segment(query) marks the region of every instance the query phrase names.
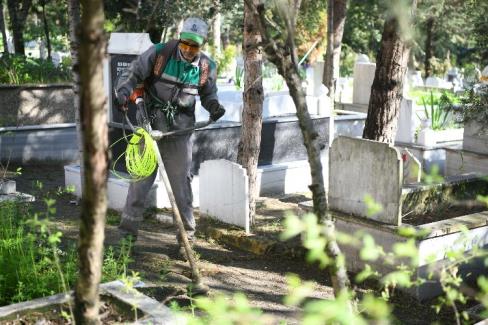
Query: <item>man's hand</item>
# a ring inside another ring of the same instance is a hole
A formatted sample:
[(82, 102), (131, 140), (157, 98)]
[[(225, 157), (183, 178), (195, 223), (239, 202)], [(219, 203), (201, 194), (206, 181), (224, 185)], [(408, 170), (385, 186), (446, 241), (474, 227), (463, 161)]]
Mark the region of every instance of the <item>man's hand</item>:
[(122, 91), (116, 92), (118, 91), (115, 92), (116, 98), (115, 97), (116, 104), (116, 108), (121, 111), (125, 113), (128, 109), (128, 96)]
[(217, 102), (213, 102), (211, 107), (209, 111), (211, 120), (215, 122), (216, 121), (222, 117), (225, 113), (225, 111), (224, 107)]

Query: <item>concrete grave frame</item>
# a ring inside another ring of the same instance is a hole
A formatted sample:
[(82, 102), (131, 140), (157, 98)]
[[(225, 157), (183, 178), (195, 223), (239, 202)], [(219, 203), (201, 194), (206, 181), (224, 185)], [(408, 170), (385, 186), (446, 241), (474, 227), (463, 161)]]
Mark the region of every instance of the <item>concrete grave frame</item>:
[[(153, 324), (170, 325), (176, 323), (176, 318), (169, 308), (163, 305), (157, 301), (137, 291), (128, 290), (120, 280), (106, 283), (100, 285), (100, 295), (109, 297), (118, 303), (129, 307), (135, 306), (142, 314), (143, 319), (136, 324)], [(24, 315), (37, 310), (44, 310), (48, 308), (61, 305), (66, 303), (72, 299), (72, 293), (68, 294), (63, 293), (55, 295), (24, 302), (18, 303), (6, 306), (0, 307), (0, 321), (5, 320), (10, 320), (14, 319), (19, 315)]]

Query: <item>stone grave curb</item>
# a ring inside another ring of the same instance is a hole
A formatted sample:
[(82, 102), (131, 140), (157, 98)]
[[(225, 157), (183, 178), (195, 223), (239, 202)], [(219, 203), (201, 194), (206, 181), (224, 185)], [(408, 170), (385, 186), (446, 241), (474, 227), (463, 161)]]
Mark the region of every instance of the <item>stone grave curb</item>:
[[(108, 295), (130, 306), (135, 306), (145, 314), (141, 319), (131, 324), (177, 324), (181, 323), (175, 316), (169, 308), (154, 299), (147, 296), (138, 291), (134, 293), (127, 289), (123, 283), (118, 280), (106, 283), (100, 285), (100, 295)], [(0, 307), (0, 320), (10, 318), (18, 314), (24, 314), (37, 309), (46, 308), (52, 305), (59, 305), (65, 303), (73, 297), (72, 290), (69, 294), (63, 293), (41, 298)], [(135, 285), (135, 290), (138, 288)]]
[(259, 256), (277, 256), (293, 258), (300, 258), (304, 257), (306, 252), (304, 248), (300, 246), (299, 242), (294, 240), (283, 242), (277, 239), (271, 239), (262, 235), (252, 234), (246, 234), (245, 229), (239, 229), (232, 225), (226, 225), (220, 222), (216, 222), (210, 218), (201, 216), (199, 220), (206, 219), (212, 220), (210, 223), (206, 222), (199, 223), (197, 230), (199, 233), (220, 243)]

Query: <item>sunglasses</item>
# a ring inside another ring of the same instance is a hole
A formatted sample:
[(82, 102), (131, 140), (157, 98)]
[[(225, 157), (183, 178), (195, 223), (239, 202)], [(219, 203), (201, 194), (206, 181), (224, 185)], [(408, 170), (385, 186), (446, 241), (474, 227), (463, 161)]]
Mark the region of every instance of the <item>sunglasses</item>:
[(178, 46), (179, 44), (179, 48), (183, 51), (188, 52), (195, 54), (200, 50), (200, 46), (199, 45), (190, 43), (183, 40), (180, 40)]

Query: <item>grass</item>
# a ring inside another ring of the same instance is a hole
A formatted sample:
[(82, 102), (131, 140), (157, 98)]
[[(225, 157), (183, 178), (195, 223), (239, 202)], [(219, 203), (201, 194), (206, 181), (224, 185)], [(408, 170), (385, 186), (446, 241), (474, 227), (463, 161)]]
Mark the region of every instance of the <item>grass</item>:
[[(45, 199), (46, 205), (45, 211), (32, 211), (31, 204), (13, 201), (4, 202), (0, 203), (0, 306), (32, 299), (66, 291), (73, 287), (77, 277), (78, 268), (77, 263), (77, 252), (75, 243), (69, 242), (61, 244), (62, 233), (55, 229), (49, 219), (55, 212), (54, 199)], [(122, 240), (120, 247), (109, 247), (105, 250), (102, 273), (102, 281), (111, 281), (120, 278), (126, 274), (127, 266), (131, 261), (130, 257), (131, 243)]]

